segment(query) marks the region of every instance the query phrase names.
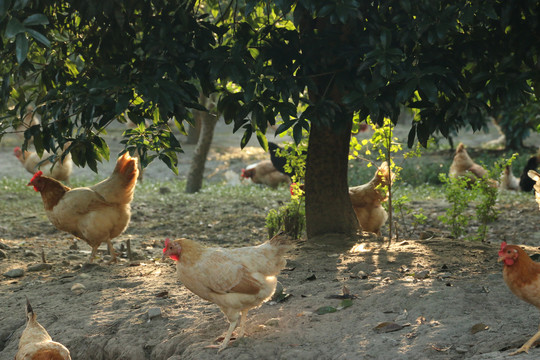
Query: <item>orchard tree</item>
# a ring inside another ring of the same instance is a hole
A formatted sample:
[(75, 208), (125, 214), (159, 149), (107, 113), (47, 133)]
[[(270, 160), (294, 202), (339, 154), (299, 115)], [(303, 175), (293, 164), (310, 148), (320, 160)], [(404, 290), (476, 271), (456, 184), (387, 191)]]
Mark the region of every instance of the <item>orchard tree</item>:
[[(324, 1), (289, 1), (283, 0), (261, 9), (251, 6), (255, 18), (263, 21), (255, 26), (249, 21), (236, 23), (234, 40), (220, 45), (217, 50), (225, 54), (223, 63), (212, 62), (212, 70), (239, 84), (243, 91), (225, 95), (219, 106), (228, 121), (234, 121), (236, 129), (244, 127), (246, 132), (266, 133), (266, 124), (280, 116), (282, 121), (278, 133), (292, 127), (296, 143), (300, 140), (302, 129), (309, 129), (309, 144), (305, 177), (307, 237), (332, 232), (350, 234), (356, 230), (356, 219), (350, 205), (346, 180), (348, 147), (353, 114), (359, 113), (361, 119), (383, 126), (385, 117), (397, 124), (401, 105), (417, 111), (407, 140), (410, 147), (417, 138), (423, 146), (436, 130), (446, 136), (468, 124), (476, 131), (486, 124), (486, 115), (503, 107), (528, 102), (539, 74), (538, 41), (527, 41), (523, 34), (537, 34), (539, 29), (539, 1), (470, 1), (458, 3), (451, 1), (366, 1), (347, 0), (331, 3)], [(297, 110), (301, 103), (308, 107), (298, 115)]]
[[(219, 92), (218, 110), (235, 131), (244, 130), (241, 146), (245, 146), (254, 132), (265, 149), (268, 124), (278, 124), (278, 134), (291, 129), (295, 143), (300, 141), (304, 130), (309, 130), (309, 144), (305, 177), (307, 237), (330, 233), (353, 234), (358, 226), (348, 197), (347, 162), (353, 115), (358, 113), (362, 120), (382, 125), (386, 117), (396, 124), (401, 106), (417, 110), (408, 139), (409, 146), (417, 140), (424, 145), (436, 130), (445, 136), (467, 125), (478, 131), (486, 122), (486, 116), (505, 107), (526, 104), (538, 88), (534, 86), (540, 77), (538, 59), (539, 1), (472, 0), (464, 2), (417, 0), (371, 1), (343, 0), (335, 2), (308, 0), (198, 2), (190, 1), (142, 0), (103, 2), (77, 1), (4, 1), (0, 7), (1, 57), (1, 107), (5, 114), (22, 118), (30, 100), (42, 117), (42, 124), (25, 131), (26, 138), (33, 136), (37, 149), (55, 150), (71, 140), (70, 150), (76, 163), (96, 168), (96, 160), (110, 155), (101, 135), (108, 125), (126, 113), (140, 126), (125, 133), (125, 147), (143, 152), (143, 164), (157, 156), (175, 170), (181, 146), (168, 127), (167, 120), (173, 118), (182, 131), (184, 121), (191, 122), (191, 110), (206, 110), (196, 101), (200, 93)], [(9, 130), (14, 123), (3, 120), (0, 126), (0, 134)], [(145, 117), (153, 120), (150, 126), (143, 125)]]

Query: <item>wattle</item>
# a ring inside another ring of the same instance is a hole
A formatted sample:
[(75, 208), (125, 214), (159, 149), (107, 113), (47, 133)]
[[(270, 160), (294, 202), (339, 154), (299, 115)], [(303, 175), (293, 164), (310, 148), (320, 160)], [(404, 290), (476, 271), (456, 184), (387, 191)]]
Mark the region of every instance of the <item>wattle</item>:
[(176, 261), (179, 261), (179, 256), (175, 254), (173, 254), (169, 256), (170, 258)]
[(504, 261), (505, 265), (509, 266), (513, 265), (515, 261), (514, 260), (514, 259), (509, 258), (505, 258)]

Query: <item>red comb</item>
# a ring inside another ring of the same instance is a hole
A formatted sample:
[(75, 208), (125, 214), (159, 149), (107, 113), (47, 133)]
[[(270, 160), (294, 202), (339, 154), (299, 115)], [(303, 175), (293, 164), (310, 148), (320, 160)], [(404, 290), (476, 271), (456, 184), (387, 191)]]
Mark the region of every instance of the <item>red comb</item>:
[(42, 174), (43, 174), (41, 170), (37, 172), (36, 172), (30, 182), (32, 182), (36, 179), (42, 176)]
[(170, 240), (169, 238), (166, 238), (165, 242), (165, 246), (163, 250), (163, 253), (165, 253), (168, 246), (169, 246)]
[(507, 244), (504, 240), (501, 244), (501, 247), (499, 252), (499, 256), (502, 256), (504, 254), (504, 250), (507, 245)]

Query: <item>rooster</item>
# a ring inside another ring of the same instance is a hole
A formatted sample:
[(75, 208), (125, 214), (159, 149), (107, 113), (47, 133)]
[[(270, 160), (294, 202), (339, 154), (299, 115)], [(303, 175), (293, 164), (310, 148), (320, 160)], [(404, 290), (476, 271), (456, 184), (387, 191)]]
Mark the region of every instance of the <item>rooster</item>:
[(46, 214), (50, 221), (57, 229), (68, 232), (80, 238), (89, 244), (93, 248), (88, 262), (92, 262), (101, 243), (106, 242), (112, 257), (111, 262), (116, 262), (116, 257), (111, 240), (119, 235), (126, 229), (130, 219), (130, 204), (133, 198), (138, 175), (137, 159), (131, 157), (126, 153), (118, 158), (115, 169), (109, 178), (91, 187), (84, 187), (71, 189), (54, 179), (43, 175), (41, 171), (37, 172), (28, 184), (41, 194)]
[(33, 174), (38, 170), (42, 171), (44, 175), (48, 176), (60, 181), (69, 182), (69, 178), (72, 172), (73, 162), (69, 153), (65, 156), (63, 160), (53, 163), (47, 160), (38, 166), (39, 163), (52, 155), (46, 151), (43, 152), (42, 158), (35, 152), (25, 151), (23, 152), (20, 147), (14, 147), (14, 156), (19, 160), (25, 169), (29, 172)]
[(528, 172), (528, 176), (534, 181), (535, 181), (534, 187), (535, 193), (535, 197), (536, 201), (540, 209), (540, 174), (537, 172), (533, 170), (529, 170)]
[(488, 175), (488, 171), (480, 165), (476, 163), (472, 160), (467, 152), (463, 143), (460, 143), (456, 149), (455, 155), (452, 163), (449, 170), (449, 177), (452, 178), (464, 177), (468, 179), (468, 182), (473, 183), (478, 180), (481, 179), (487, 180), (492, 187), (497, 187), (497, 183), (491, 179), (487, 179)]
[(169, 257), (176, 261), (177, 275), (185, 287), (200, 297), (218, 305), (229, 321), (230, 325), (218, 352), (226, 348), (231, 338), (234, 329), (240, 324), (239, 337), (243, 336), (245, 323), (248, 311), (259, 306), (273, 295), (277, 282), (276, 277), (286, 265), (284, 254), (291, 247), (289, 236), (282, 232), (261, 245), (231, 249), (216, 247), (205, 247), (199, 243), (183, 238), (172, 241), (166, 239), (163, 251), (163, 259)]
[(393, 179), (390, 175), (390, 170), (387, 162), (383, 162), (377, 170), (373, 178), (368, 183), (354, 187), (349, 187), (349, 195), (360, 226), (365, 231), (381, 235), (381, 229), (388, 217), (386, 210), (382, 207), (382, 203), (387, 199), (387, 192), (381, 187), (388, 186)]
[[(514, 245), (507, 245), (506, 242), (502, 242), (498, 259), (504, 263), (503, 270), (503, 277), (505, 282), (511, 291), (519, 298), (535, 306), (540, 310), (540, 264), (535, 262), (529, 257), (525, 251), (518, 246)], [(527, 352), (530, 348), (540, 337), (540, 330), (519, 349), (510, 355), (514, 355), (523, 352)]]
[(243, 179), (247, 179), (251, 178), (252, 182), (256, 184), (263, 184), (275, 188), (281, 183), (290, 184), (290, 178), (276, 169), (270, 160), (265, 160), (254, 164), (249, 165), (249, 166), (242, 170), (241, 176)]
[(70, 353), (68, 349), (63, 345), (57, 342), (53, 341), (48, 333), (38, 322), (29, 301), (27, 298), (26, 311), (26, 327), (21, 336), (19, 343), (18, 350), (15, 357), (15, 360), (71, 360)]

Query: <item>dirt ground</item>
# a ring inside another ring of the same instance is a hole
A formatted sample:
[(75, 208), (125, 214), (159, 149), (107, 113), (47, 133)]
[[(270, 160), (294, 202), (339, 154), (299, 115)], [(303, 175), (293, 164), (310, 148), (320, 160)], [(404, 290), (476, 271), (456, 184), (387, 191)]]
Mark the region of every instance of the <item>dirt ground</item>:
[[(160, 261), (164, 236), (189, 237), (211, 245), (230, 247), (259, 244), (266, 238), (264, 219), (268, 210), (287, 198), (288, 188), (273, 191), (275, 198), (264, 197), (256, 206), (247, 207), (237, 201), (221, 202), (217, 193), (212, 207), (203, 206), (198, 194), (153, 202), (135, 196), (131, 223), (127, 231), (113, 242), (119, 251), (129, 238), (136, 260), (123, 259), (116, 265), (106, 265), (103, 252), (95, 265), (85, 264), (90, 248), (70, 235), (57, 231), (45, 218), (39, 196), (28, 187), (28, 197), (35, 197), (36, 206), (20, 216), (18, 224), (7, 223), (6, 205), (20, 199), (0, 188), (0, 246), (6, 258), (0, 257), (0, 359), (13, 359), (24, 324), (25, 296), (29, 298), (40, 321), (54, 339), (67, 346), (75, 360), (277, 359), (540, 359), (540, 347), (514, 357), (508, 356), (537, 331), (540, 317), (536, 309), (516, 298), (504, 284), (497, 255), (501, 240), (522, 245), (531, 254), (540, 252), (540, 214), (532, 194), (504, 194), (497, 207), (501, 212), (498, 222), (491, 224), (486, 243), (452, 239), (436, 218), (446, 210), (444, 201), (429, 198), (413, 199), (412, 205), (422, 209), (428, 218), (427, 223), (412, 230), (412, 216), (401, 219), (399, 239), (391, 242), (363, 234), (352, 240), (329, 236), (316, 242), (300, 241), (287, 257), (287, 268), (278, 276), (285, 300), (267, 302), (249, 313), (245, 336), (220, 353), (208, 348), (228, 327), (225, 317), (216, 306), (193, 295), (176, 280), (172, 260)], [(256, 144), (242, 152), (232, 152), (239, 142), (227, 129), (218, 129), (205, 174), (207, 183), (235, 182), (240, 168), (263, 155)], [(0, 178), (28, 181), (29, 175), (11, 154), (14, 139), (6, 139), (0, 147)], [(163, 164), (153, 163), (145, 172), (144, 184), (174, 180), (175, 176)], [(72, 177), (76, 179), (101, 179), (112, 170), (114, 161), (102, 166), (99, 176), (86, 169), (77, 169)], [(465, 139), (471, 146), (498, 137), (493, 133), (473, 135)], [(185, 175), (193, 147), (186, 146), (186, 154), (181, 156), (180, 179)], [(13, 269), (25, 269), (23, 277), (12, 278), (2, 275)], [(41, 263), (42, 250), (49, 266), (37, 271), (28, 267)], [(112, 153), (120, 148), (113, 140)]]

